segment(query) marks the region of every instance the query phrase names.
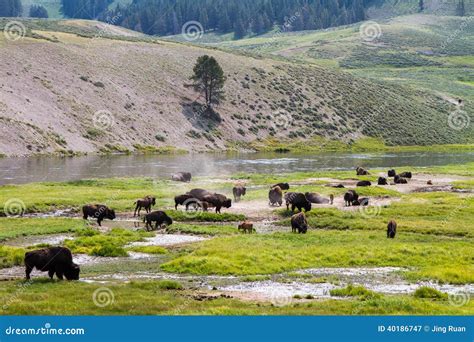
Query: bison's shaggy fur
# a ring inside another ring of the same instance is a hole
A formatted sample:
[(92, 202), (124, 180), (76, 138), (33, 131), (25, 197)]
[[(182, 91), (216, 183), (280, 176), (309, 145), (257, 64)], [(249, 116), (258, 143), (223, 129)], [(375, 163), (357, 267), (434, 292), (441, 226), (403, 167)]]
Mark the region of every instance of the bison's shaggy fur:
[(233, 191), (234, 201), (236, 202), (240, 201), (241, 197), (246, 195), (246, 188), (243, 186), (235, 186), (234, 188), (233, 186)]
[(138, 215), (139, 217), (141, 209), (143, 208), (146, 210), (146, 214), (147, 213), (151, 212), (151, 208), (155, 205), (156, 205), (156, 198), (152, 196), (147, 196), (142, 199), (137, 200), (135, 203), (136, 207), (135, 206), (134, 217)]
[(155, 226), (154, 228), (157, 229), (163, 225), (164, 224), (168, 226), (172, 224), (174, 222), (173, 221), (165, 212), (161, 211), (155, 211), (148, 214), (144, 216), (143, 222), (146, 222), (145, 228), (148, 232), (148, 230), (153, 230), (153, 229), (152, 223), (155, 222)]
[(292, 232), (297, 232), (301, 234), (305, 234), (306, 233), (308, 229), (308, 225), (305, 214), (303, 212), (299, 212), (301, 213), (296, 214), (291, 217), (291, 220)]
[(378, 180), (378, 185), (388, 185), (387, 179), (384, 177), (379, 177)]
[(392, 220), (388, 223), (387, 228), (387, 238), (395, 238), (397, 227), (397, 223), (393, 220)]
[(191, 173), (187, 172), (179, 172), (175, 174), (170, 178), (174, 181), (185, 182), (190, 182), (192, 178), (192, 177)]
[(73, 262), (71, 251), (67, 248), (63, 247), (51, 247), (25, 253), (24, 261), (26, 270), (26, 279), (30, 279), (30, 275), (33, 269), (35, 268), (43, 272), (48, 272), (49, 277), (52, 279), (55, 273), (58, 278), (62, 280), (64, 275), (67, 280), (79, 280), (80, 267)]
[(252, 233), (256, 230), (253, 227), (253, 223), (249, 221), (246, 221), (238, 225), (238, 230), (243, 232), (244, 233)]
[(277, 183), (279, 184), (274, 184), (271, 188), (277, 187), (278, 186), (283, 191), (289, 190), (290, 188), (290, 187), (289, 183)]
[(348, 206), (350, 206), (354, 201), (358, 200), (358, 196), (359, 197), (356, 191), (352, 190), (350, 190), (346, 192), (344, 196), (345, 205)]
[(106, 218), (112, 220), (116, 218), (114, 210), (110, 209), (107, 206), (103, 205), (97, 204), (95, 205), (87, 205), (83, 206), (82, 210), (83, 214), (83, 218), (86, 220), (89, 217), (97, 218), (98, 225), (101, 226), (101, 222)]
[(268, 196), (269, 200), (269, 204), (270, 206), (277, 205), (281, 206), (283, 202), (283, 195), (282, 190), (279, 186), (275, 186), (270, 189)]
[(388, 177), (395, 177), (396, 175), (396, 171), (393, 169), (389, 170), (388, 171)]
[(290, 205), (291, 203), (291, 210), (293, 213), (295, 209), (298, 208), (298, 211), (301, 212), (303, 208), (306, 211), (310, 211), (312, 206), (311, 207), (311, 202), (309, 202), (303, 193), (293, 193), (287, 197), (287, 200)]

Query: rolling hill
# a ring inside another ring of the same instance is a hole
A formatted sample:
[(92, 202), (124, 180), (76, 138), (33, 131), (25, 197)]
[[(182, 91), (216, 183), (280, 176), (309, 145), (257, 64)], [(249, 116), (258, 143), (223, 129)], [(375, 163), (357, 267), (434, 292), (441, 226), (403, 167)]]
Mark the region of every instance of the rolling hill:
[[(472, 139), (472, 129), (455, 130), (448, 128), (448, 116), (458, 108), (445, 96), (409, 86), (360, 77), (334, 68), (264, 57), (249, 56), (246, 52), (230, 51), (160, 40), (115, 27), (110, 29), (92, 21), (51, 21), (27, 20), (22, 23), (29, 30), (23, 39), (11, 41), (0, 35), (1, 86), (0, 91), (0, 152), (6, 155), (20, 155), (50, 153), (144, 151), (168, 151), (173, 148), (197, 151), (232, 149), (248, 149), (258, 140), (269, 138), (280, 140), (318, 137), (348, 142), (364, 137), (376, 137), (392, 145), (463, 143)], [(223, 121), (219, 122), (200, 115), (200, 96), (187, 86), (196, 58), (204, 54), (215, 55), (227, 75), (225, 100), (217, 109)], [(7, 21), (2, 19), (0, 26), (2, 30)]]

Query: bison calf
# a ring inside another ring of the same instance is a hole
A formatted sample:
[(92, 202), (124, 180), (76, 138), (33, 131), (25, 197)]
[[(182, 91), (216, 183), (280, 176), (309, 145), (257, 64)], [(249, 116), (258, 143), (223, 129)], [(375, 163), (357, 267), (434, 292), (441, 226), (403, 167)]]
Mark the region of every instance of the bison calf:
[(29, 280), (31, 272), (35, 268), (43, 272), (48, 272), (49, 277), (52, 279), (55, 273), (57, 278), (62, 280), (64, 275), (67, 280), (79, 280), (80, 267), (77, 264), (73, 263), (72, 255), (69, 249), (62, 247), (51, 247), (25, 253), (24, 263), (26, 270), (26, 279)]
[(297, 232), (300, 234), (304, 234), (308, 231), (308, 226), (305, 214), (303, 212), (299, 212), (301, 213), (296, 214), (291, 217), (291, 220), (292, 232)]
[(97, 218), (98, 225), (101, 226), (101, 222), (106, 218), (107, 219), (113, 220), (116, 218), (114, 210), (108, 208), (107, 206), (103, 205), (86, 205), (82, 207), (83, 215), (83, 219), (87, 220), (89, 216), (90, 217)]
[(153, 212), (148, 214), (144, 216), (143, 222), (146, 222), (145, 228), (148, 232), (149, 228), (153, 231), (152, 223), (155, 222), (155, 229), (157, 229), (163, 225), (164, 223), (168, 226), (172, 224), (173, 222), (172, 220), (165, 212), (161, 211), (155, 211)]
[(152, 206), (156, 205), (156, 198), (151, 196), (146, 196), (145, 198), (137, 200), (135, 203), (136, 207), (135, 206), (134, 216), (140, 216), (140, 212), (143, 207), (146, 211), (146, 213), (152, 212), (151, 211)]
[(397, 226), (397, 223), (393, 220), (392, 220), (388, 223), (387, 230), (387, 238), (395, 238)]
[(253, 227), (253, 223), (250, 222), (250, 221), (246, 221), (238, 225), (238, 230), (243, 232), (244, 233), (252, 233), (256, 230)]

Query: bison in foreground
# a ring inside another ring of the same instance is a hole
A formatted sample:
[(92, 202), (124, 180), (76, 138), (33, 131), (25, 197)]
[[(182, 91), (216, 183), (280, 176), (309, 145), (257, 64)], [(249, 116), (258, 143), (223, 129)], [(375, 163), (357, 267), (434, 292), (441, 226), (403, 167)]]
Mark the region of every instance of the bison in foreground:
[(139, 217), (141, 209), (144, 208), (146, 211), (146, 213), (152, 212), (151, 211), (152, 206), (156, 205), (156, 198), (151, 196), (146, 196), (145, 198), (137, 200), (135, 203), (136, 207), (135, 206), (134, 217), (138, 215)]
[(349, 206), (355, 201), (357, 201), (359, 196), (358, 196), (357, 192), (353, 190), (350, 190), (346, 192), (344, 196), (345, 206)]
[(183, 182), (190, 182), (192, 178), (192, 177), (191, 173), (187, 172), (179, 172), (173, 175), (172, 175), (171, 179), (174, 181)]
[(233, 193), (235, 203), (236, 202), (240, 201), (241, 197), (246, 195), (246, 188), (243, 186), (236, 186), (233, 188)]
[(306, 233), (308, 229), (308, 225), (305, 214), (303, 212), (299, 212), (301, 213), (296, 214), (291, 217), (291, 220), (292, 232), (297, 232), (301, 234), (305, 234)]
[(388, 223), (387, 230), (387, 238), (395, 238), (397, 226), (397, 223), (393, 220), (392, 220)]
[(113, 220), (116, 218), (115, 213), (115, 211), (111, 209), (104, 205), (97, 204), (95, 205), (87, 205), (83, 206), (82, 210), (83, 214), (83, 219), (87, 220), (89, 216), (90, 217), (97, 218), (97, 222), (100, 227), (101, 223), (104, 219), (108, 219)]
[(154, 228), (157, 229), (163, 225), (164, 224), (167, 226), (172, 225), (173, 221), (165, 212), (161, 211), (155, 211), (148, 214), (144, 216), (143, 222), (146, 222), (145, 228), (148, 232), (149, 229), (153, 230), (153, 229), (152, 223), (155, 222), (155, 226)]
[(80, 267), (73, 262), (71, 251), (69, 249), (62, 247), (51, 247), (25, 253), (24, 263), (26, 270), (26, 279), (29, 280), (31, 272), (35, 268), (43, 272), (48, 272), (49, 277), (52, 279), (55, 273), (57, 278), (62, 280), (64, 275), (67, 280), (79, 280)]
[(276, 187), (271, 188), (268, 195), (269, 201), (269, 205), (272, 206), (277, 204), (280, 206), (282, 205), (283, 201), (283, 196), (282, 189), (278, 186), (274, 186)]

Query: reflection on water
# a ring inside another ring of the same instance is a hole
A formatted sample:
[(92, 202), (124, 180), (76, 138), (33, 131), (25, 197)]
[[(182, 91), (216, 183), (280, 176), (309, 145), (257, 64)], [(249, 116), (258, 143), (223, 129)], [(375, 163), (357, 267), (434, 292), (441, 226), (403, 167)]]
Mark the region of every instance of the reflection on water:
[(188, 171), (197, 176), (226, 175), (241, 172), (277, 173), (299, 171), (330, 170), (339, 170), (352, 169), (358, 166), (370, 168), (381, 167), (385, 168), (401, 166), (428, 166), (452, 164), (460, 164), (474, 161), (474, 153), (438, 153), (434, 152), (398, 153), (385, 153), (346, 154), (342, 153), (304, 154), (251, 153), (233, 154), (194, 154), (165, 156), (159, 155), (120, 155), (75, 157), (71, 158), (52, 157), (6, 158), (0, 159), (0, 184), (15, 184), (42, 181), (65, 181), (89, 178), (146, 176), (157, 177), (167, 177), (178, 171)]

